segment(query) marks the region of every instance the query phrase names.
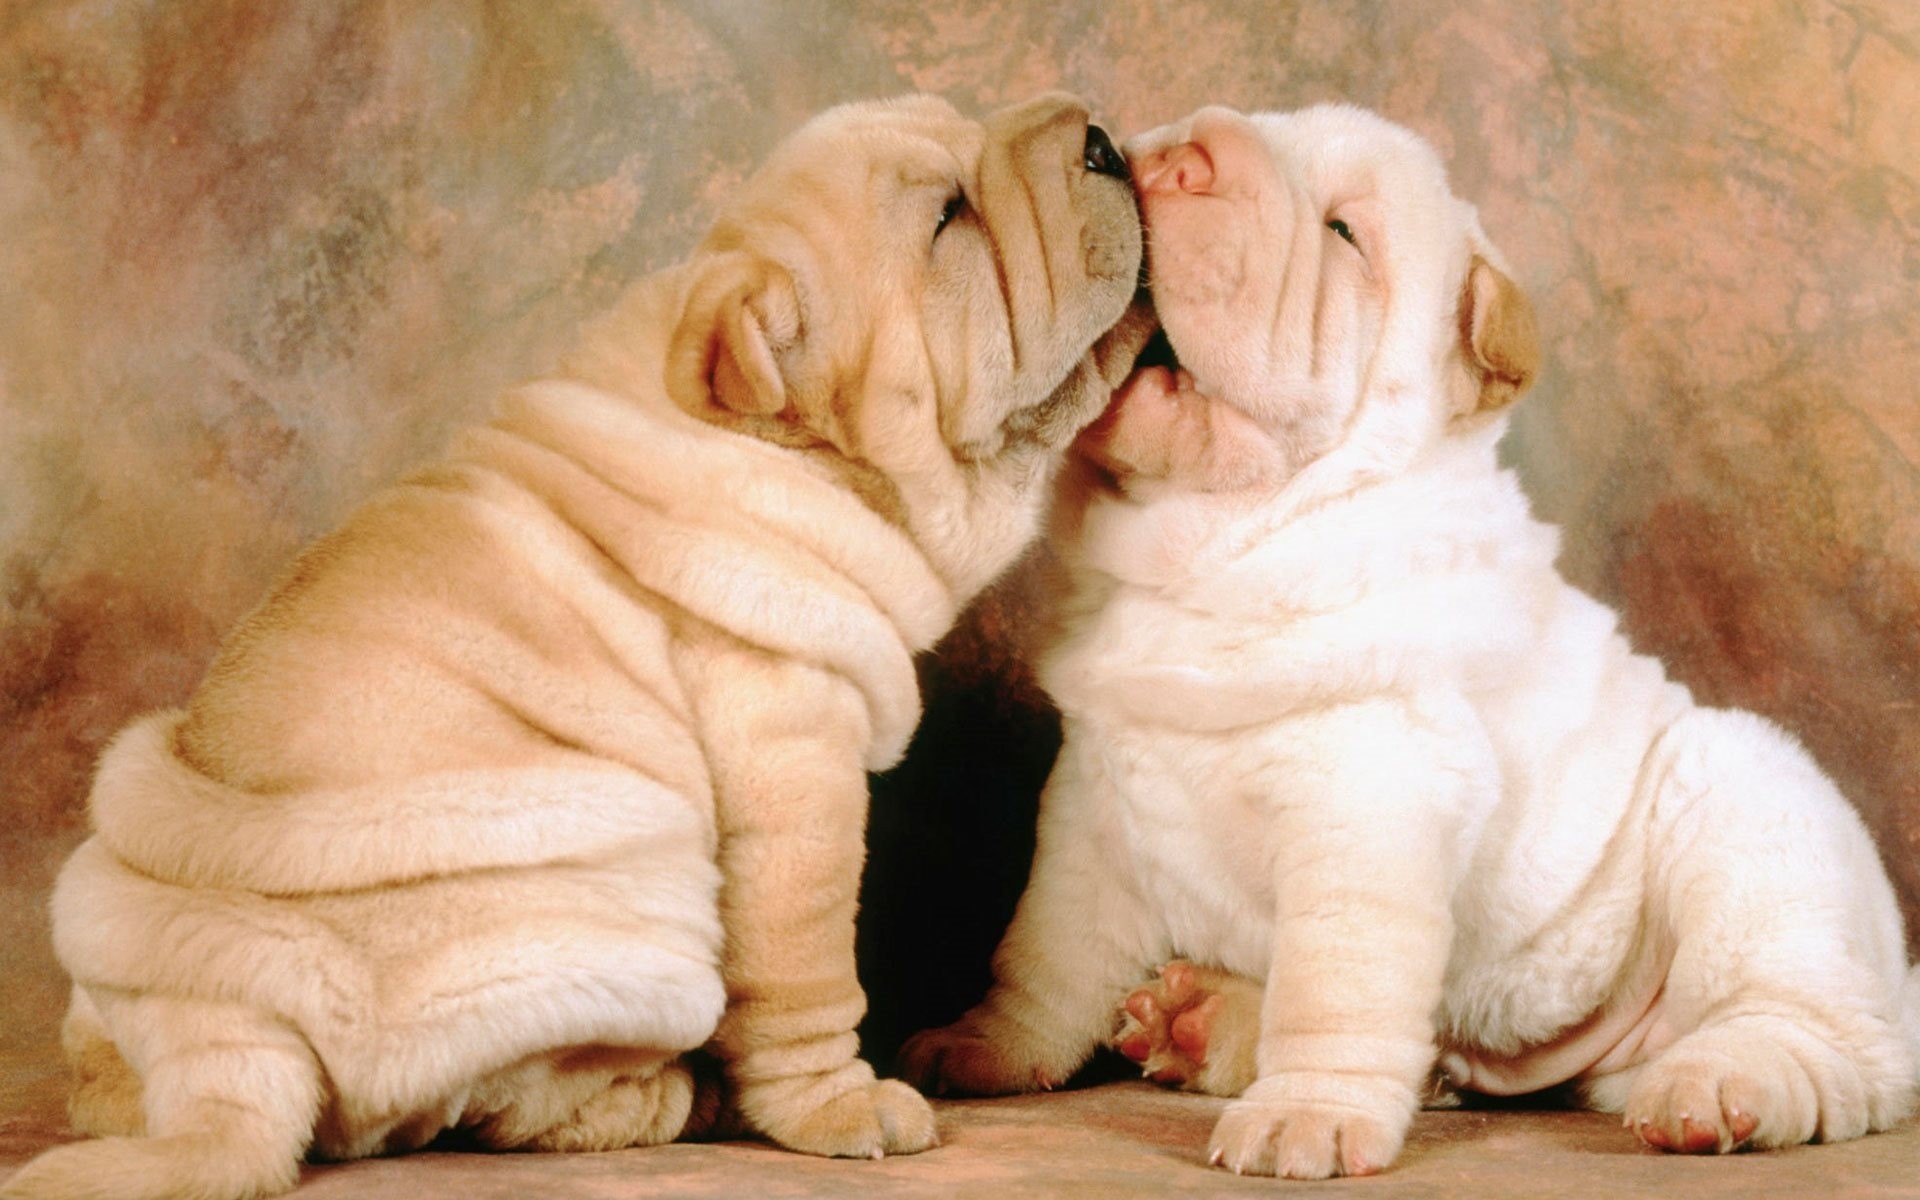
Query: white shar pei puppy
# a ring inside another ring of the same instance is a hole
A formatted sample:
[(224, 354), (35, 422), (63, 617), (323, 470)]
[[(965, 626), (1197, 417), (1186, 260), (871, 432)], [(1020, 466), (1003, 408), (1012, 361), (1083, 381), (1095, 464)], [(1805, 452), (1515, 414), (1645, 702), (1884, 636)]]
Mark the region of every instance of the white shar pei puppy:
[[(1153, 298), (1179, 366), (1142, 369), (1085, 441), (1107, 474), (1089, 482), (1067, 544), (1074, 590), (1041, 676), (1065, 714), (1065, 743), (1044, 795), (1033, 876), (997, 955), (992, 993), (954, 1026), (920, 1035), (903, 1053), (907, 1076), (924, 1085), (996, 1094), (1064, 1080), (1123, 1016), (1117, 1043), (1159, 1079), (1238, 1098), (1217, 1122), (1210, 1158), (1234, 1171), (1311, 1178), (1378, 1171), (1394, 1159), (1434, 1066), (1456, 1087), (1506, 1095), (1565, 1083), (1663, 1150), (1714, 1151), (1856, 1137), (1907, 1113), (1915, 1084), (1915, 1021), (1897, 908), (1868, 832), (1800, 746), (1755, 715), (1703, 709), (1617, 633), (1615, 616), (1555, 573), (1556, 531), (1533, 520), (1516, 479), (1495, 460), (1505, 406), (1530, 380), (1537, 358), (1533, 317), (1431, 148), (1405, 130), (1346, 106), (1251, 117), (1211, 108), (1130, 144), (1147, 229)], [(1132, 994), (1153, 963), (1189, 956)]]
[(638, 283), (556, 379), (520, 389), (434, 466), (381, 493), (310, 549), (231, 637), (187, 706), (136, 722), (107, 749), (90, 799), (94, 834), (63, 869), (53, 901), (54, 941), (77, 986), (63, 1039), (76, 1071), (74, 1125), (103, 1139), (50, 1150), (0, 1188), (6, 1197), (248, 1197), (290, 1188), (304, 1154), (341, 1158), (412, 1148), (453, 1127), (495, 1147), (594, 1149), (669, 1141), (712, 1117), (715, 1089), (697, 1090), (685, 1054), (706, 1045), (723, 1066), (732, 1116), (783, 1146), (815, 1154), (874, 1157), (932, 1146), (936, 1126), (923, 1098), (857, 1060), (853, 914), (863, 854), (867, 772), (897, 758), (919, 718), (913, 659), (1031, 538), (1067, 443), (1100, 410), (1152, 327), (1143, 309), (1123, 321), (1137, 286), (1141, 231), (1124, 161), (1076, 100), (1053, 96), (972, 122), (932, 97), (842, 108), (807, 125), (734, 198), (688, 262)]

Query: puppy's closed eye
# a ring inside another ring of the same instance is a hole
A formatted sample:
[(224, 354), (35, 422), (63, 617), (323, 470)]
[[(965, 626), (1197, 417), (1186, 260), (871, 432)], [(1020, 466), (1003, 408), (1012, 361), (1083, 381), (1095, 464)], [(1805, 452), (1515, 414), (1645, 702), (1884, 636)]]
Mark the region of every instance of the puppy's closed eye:
[(956, 190), (946, 202), (940, 214), (933, 232), (933, 237), (937, 238), (966, 207), (966, 199), (963, 192)]

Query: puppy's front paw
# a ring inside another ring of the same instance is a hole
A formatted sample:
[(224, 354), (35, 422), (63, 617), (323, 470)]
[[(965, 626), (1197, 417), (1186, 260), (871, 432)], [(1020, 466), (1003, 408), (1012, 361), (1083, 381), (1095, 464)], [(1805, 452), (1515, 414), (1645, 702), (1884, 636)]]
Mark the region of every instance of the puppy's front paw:
[(1004, 1095), (1054, 1089), (1063, 1080), (1065, 1072), (1051, 1071), (1039, 1055), (1024, 1053), (1021, 1036), (997, 1023), (970, 1014), (950, 1026), (919, 1032), (904, 1044), (898, 1056), (901, 1077), (928, 1094)]
[(893, 1080), (877, 1080), (855, 1087), (801, 1112), (764, 1115), (756, 1122), (773, 1141), (788, 1149), (826, 1157), (881, 1159), (889, 1154), (917, 1153), (937, 1145), (935, 1120), (928, 1102), (906, 1084)]
[(1237, 1173), (1310, 1180), (1374, 1174), (1391, 1164), (1400, 1150), (1411, 1115), (1406, 1106), (1395, 1106), (1389, 1111), (1373, 1112), (1371, 1106), (1305, 1096), (1345, 1090), (1349, 1081), (1302, 1073), (1267, 1077), (1254, 1085), (1243, 1099), (1229, 1104), (1216, 1125), (1209, 1146), (1209, 1162)]

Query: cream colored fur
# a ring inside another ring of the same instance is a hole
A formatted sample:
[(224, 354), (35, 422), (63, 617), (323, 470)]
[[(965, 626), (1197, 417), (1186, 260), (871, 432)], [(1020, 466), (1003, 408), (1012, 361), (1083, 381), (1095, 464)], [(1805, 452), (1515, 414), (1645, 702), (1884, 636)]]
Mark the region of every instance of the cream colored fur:
[(557, 379), (521, 388), (434, 466), (379, 494), (298, 560), (270, 597), (235, 631), (188, 705), (134, 723), (104, 753), (90, 802), (94, 833), (62, 871), (53, 901), (54, 942), (76, 985), (63, 1040), (75, 1069), (74, 1124), (101, 1139), (51, 1150), (0, 1186), (6, 1198), (253, 1197), (292, 1187), (304, 1154), (338, 1158), (410, 1149), (455, 1126), (503, 1148), (602, 1149), (670, 1140), (713, 1117), (718, 1099), (684, 1055), (703, 1047), (723, 1065), (730, 1109), (747, 1126), (796, 1151), (867, 1158), (926, 1149), (936, 1138), (927, 1103), (857, 1060), (852, 919), (861, 861), (867, 773), (899, 757), (919, 716), (913, 659), (1030, 539), (1066, 443), (1102, 406), (1148, 328), (1136, 317), (1095, 346), (1132, 301), (1141, 246), (1126, 182), (1088, 169), (1087, 112), (1054, 96), (973, 122), (926, 97), (835, 109), (787, 142), (726, 210), (690, 262), (639, 283)]
[(1758, 716), (1704, 709), (1620, 637), (1614, 614), (1558, 577), (1556, 531), (1538, 522), (1495, 452), (1508, 402), (1533, 374), (1532, 315), (1430, 148), (1406, 131), (1353, 108), (1324, 107), (1281, 116), (1206, 110), (1130, 145), (1150, 238), (1154, 300), (1181, 367), (1141, 371), (1090, 437), (1083, 484), (1061, 530), (1076, 581), (1041, 676), (1065, 714), (1065, 743), (1044, 796), (1032, 879), (996, 957), (994, 990), (959, 1023), (908, 1044), (904, 1072), (921, 1083), (992, 1093), (1063, 1080), (1109, 1032), (1119, 1003), (1154, 965), (1176, 954), (1265, 982), (1249, 1069), (1217, 1072), (1245, 1090), (1218, 1121), (1210, 1157), (1233, 1171), (1310, 1178), (1381, 1170), (1395, 1158), (1436, 1058), (1458, 1086), (1508, 1093), (1573, 1081), (1592, 1106), (1623, 1113), (1650, 1145), (1697, 1151), (1851, 1138), (1897, 1121), (1913, 1103), (1917, 1034), (1899, 914), (1866, 828), (1801, 747)]

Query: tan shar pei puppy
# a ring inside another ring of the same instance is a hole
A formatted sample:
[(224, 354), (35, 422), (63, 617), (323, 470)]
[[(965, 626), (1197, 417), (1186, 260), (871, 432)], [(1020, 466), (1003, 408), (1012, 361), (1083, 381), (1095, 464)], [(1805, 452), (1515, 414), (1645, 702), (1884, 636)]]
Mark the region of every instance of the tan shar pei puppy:
[[(1145, 338), (1146, 320), (1131, 316), (1142, 243), (1125, 164), (1079, 102), (1053, 96), (970, 121), (933, 97), (837, 108), (802, 128), (735, 196), (688, 262), (639, 282), (556, 378), (519, 389), (440, 461), (377, 495), (303, 555), (235, 632), (186, 706), (135, 722), (104, 753), (90, 802), (94, 834), (63, 869), (53, 901), (54, 940), (76, 984), (63, 1038), (76, 1072), (72, 1119), (96, 1140), (50, 1150), (0, 1188), (5, 1197), (254, 1197), (291, 1188), (304, 1155), (343, 1158), (411, 1149), (452, 1128), (496, 1148), (603, 1149), (669, 1141), (710, 1122), (723, 1092), (731, 1119), (795, 1151), (862, 1158), (926, 1150), (936, 1134), (926, 1101), (857, 1060), (853, 914), (863, 855), (867, 773), (898, 758), (920, 715), (913, 660), (1031, 539), (1065, 445), (1099, 412)], [(725, 1080), (698, 1088), (687, 1055), (707, 1047)]]

